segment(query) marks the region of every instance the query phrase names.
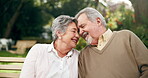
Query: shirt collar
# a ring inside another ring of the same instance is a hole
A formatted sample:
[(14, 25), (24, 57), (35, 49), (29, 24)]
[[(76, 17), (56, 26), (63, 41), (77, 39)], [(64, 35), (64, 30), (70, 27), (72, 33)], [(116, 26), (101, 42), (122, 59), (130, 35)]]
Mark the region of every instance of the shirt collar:
[(105, 42), (103, 41), (108, 41), (112, 35), (113, 34), (111, 30), (109, 28), (105, 33), (100, 36), (98, 42), (102, 41)]
[[(56, 56), (58, 56), (59, 57), (57, 52), (55, 48), (54, 47), (54, 42), (52, 42), (48, 48), (48, 52), (51, 53), (52, 52), (56, 54)], [(67, 57), (71, 57), (73, 55), (74, 51), (74, 49), (70, 50), (66, 56)]]
[(109, 40), (113, 33), (112, 32), (109, 28), (103, 35), (104, 40), (107, 40), (105, 41)]

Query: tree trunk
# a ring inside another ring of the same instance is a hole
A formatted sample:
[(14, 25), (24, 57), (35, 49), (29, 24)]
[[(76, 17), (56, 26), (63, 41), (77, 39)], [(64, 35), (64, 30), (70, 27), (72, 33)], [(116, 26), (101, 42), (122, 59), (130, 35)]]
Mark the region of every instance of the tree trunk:
[(147, 24), (148, 20), (147, 22), (148, 18), (148, 0), (130, 0), (132, 4), (135, 11), (135, 18), (137, 23), (146, 24)]
[(15, 22), (19, 16), (20, 14), (20, 9), (21, 9), (23, 4), (23, 0), (21, 0), (21, 1), (14, 14), (8, 23), (7, 26), (4, 36), (4, 38), (9, 38), (10, 34), (11, 31)]

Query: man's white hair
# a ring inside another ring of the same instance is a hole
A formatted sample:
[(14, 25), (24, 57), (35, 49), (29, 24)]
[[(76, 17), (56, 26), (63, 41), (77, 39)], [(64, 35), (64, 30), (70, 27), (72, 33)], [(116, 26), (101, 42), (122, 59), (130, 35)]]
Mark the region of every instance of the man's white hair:
[(106, 22), (105, 19), (100, 12), (95, 9), (90, 7), (87, 7), (83, 9), (76, 14), (75, 18), (78, 19), (79, 16), (84, 13), (85, 15), (86, 13), (86, 17), (87, 16), (89, 20), (93, 22), (94, 21), (99, 17), (100, 18), (103, 25), (106, 26)]

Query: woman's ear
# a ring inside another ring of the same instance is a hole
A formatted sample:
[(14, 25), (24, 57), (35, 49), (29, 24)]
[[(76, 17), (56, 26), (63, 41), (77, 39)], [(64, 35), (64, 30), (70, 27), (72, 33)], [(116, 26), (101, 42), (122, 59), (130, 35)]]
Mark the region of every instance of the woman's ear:
[(59, 39), (63, 38), (62, 37), (62, 32), (58, 30), (56, 33)]

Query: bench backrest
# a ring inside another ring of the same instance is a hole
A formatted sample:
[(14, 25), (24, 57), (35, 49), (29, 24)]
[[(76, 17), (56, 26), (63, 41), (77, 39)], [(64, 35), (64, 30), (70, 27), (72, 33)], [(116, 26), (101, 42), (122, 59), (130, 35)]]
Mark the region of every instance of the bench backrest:
[(10, 51), (9, 49), (9, 52), (19, 54), (24, 54), (27, 48), (31, 48), (32, 46), (36, 44), (37, 41), (35, 40), (18, 40), (15, 46), (12, 46), (12, 48), (17, 48), (16, 51)]
[[(24, 63), (25, 58), (13, 57), (0, 57), (0, 62), (3, 63), (1, 62), (13, 63), (18, 63), (16, 64), (7, 64), (7, 65), (4, 63), (6, 65), (0, 65), (0, 70), (7, 70), (7, 72), (0, 72), (0, 78), (19, 78), (20, 72), (22, 67), (23, 61)], [(13, 72), (10, 71), (14, 70), (12, 71), (19, 71), (17, 73)], [(21, 64), (18, 64), (19, 63)], [(9, 73), (8, 74), (8, 72), (9, 72)]]
[(18, 48), (25, 47), (26, 48), (30, 48), (34, 45), (36, 45), (34, 44), (38, 41), (34, 40), (18, 40), (15, 46), (13, 47)]

